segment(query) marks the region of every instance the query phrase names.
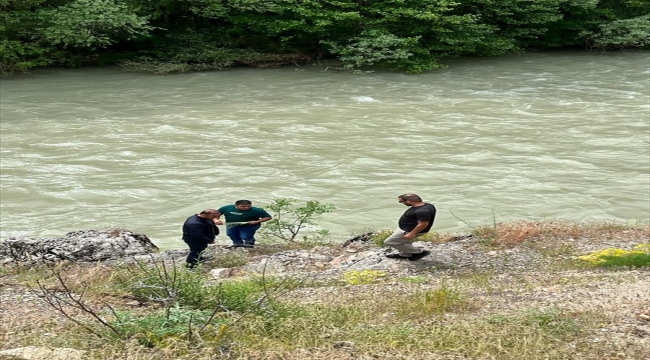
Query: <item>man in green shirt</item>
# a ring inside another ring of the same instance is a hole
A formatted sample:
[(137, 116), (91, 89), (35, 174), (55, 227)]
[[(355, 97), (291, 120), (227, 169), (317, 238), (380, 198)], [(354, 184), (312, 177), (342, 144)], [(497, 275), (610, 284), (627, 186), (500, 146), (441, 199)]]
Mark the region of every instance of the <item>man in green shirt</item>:
[(215, 223), (219, 225), (224, 223), (220, 219), (221, 215), (225, 215), (226, 230), (226, 234), (233, 242), (234, 247), (240, 247), (253, 248), (255, 243), (254, 233), (260, 228), (261, 223), (271, 220), (272, 218), (264, 209), (252, 206), (252, 202), (248, 200), (237, 200), (234, 205), (228, 205), (218, 208)]

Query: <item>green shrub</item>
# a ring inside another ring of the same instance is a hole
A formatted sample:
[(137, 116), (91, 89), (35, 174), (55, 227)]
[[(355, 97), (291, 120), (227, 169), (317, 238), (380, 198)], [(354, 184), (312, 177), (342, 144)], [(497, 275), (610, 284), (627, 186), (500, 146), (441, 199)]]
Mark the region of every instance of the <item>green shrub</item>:
[(614, 21), (606, 24), (600, 25), (597, 31), (584, 31), (579, 35), (586, 39), (587, 44), (593, 48), (604, 50), (607, 49), (618, 49), (640, 47), (644, 47), (650, 45), (650, 14), (634, 18)]
[(120, 269), (114, 277), (114, 281), (118, 287), (143, 300), (160, 303), (166, 306), (178, 306), (202, 310), (207, 309), (212, 309), (219, 306), (228, 311), (245, 311), (255, 306), (256, 295), (264, 290), (257, 280), (229, 281), (214, 285), (208, 285), (203, 274), (160, 262), (149, 266), (141, 264)]
[(19, 41), (0, 39), (0, 78), (7, 78), (17, 74), (22, 74), (27, 73), (29, 69), (42, 66), (50, 65), (53, 61), (51, 58), (52, 49), (35, 44), (26, 43)]
[[(131, 312), (117, 312), (113, 315), (117, 316), (110, 324), (125, 338), (135, 338), (141, 345), (149, 347), (162, 347), (166, 341), (181, 338), (189, 338), (190, 327), (204, 326), (209, 318), (212, 312), (177, 307), (150, 312), (143, 317)], [(115, 332), (105, 332), (109, 335), (114, 336)], [(215, 325), (215, 321), (212, 321), (212, 325)]]

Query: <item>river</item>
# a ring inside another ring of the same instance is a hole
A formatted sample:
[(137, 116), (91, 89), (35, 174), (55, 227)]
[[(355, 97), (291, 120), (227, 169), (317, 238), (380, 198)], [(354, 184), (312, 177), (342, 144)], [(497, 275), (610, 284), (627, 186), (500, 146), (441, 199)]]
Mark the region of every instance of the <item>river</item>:
[(634, 51), (600, 53), (577, 51), (558, 51), (450, 61), (448, 68), (417, 75), (382, 71), (358, 75), (310, 66), (269, 69), (243, 69), (161, 76), (123, 72), (119, 68), (43, 69), (28, 77), (0, 81), (0, 237), (20, 236), (57, 237), (69, 231), (91, 228), (122, 227), (148, 235), (163, 248), (182, 247), (180, 227), (185, 218), (205, 208), (217, 207), (247, 198), (260, 207), (281, 196), (330, 203), (337, 209), (317, 220), (321, 228), (331, 230), (335, 241), (367, 229), (393, 229), (404, 208), (395, 197), (413, 191), (440, 209), (434, 231), (463, 233), (474, 227), (505, 221), (532, 220), (600, 221), (647, 223), (650, 218), (650, 52)]

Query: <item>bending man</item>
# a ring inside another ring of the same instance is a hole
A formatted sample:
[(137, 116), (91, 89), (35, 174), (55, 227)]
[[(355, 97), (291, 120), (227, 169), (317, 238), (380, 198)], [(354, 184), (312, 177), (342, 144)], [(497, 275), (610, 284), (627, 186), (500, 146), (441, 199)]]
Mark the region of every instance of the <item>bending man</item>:
[(196, 267), (201, 258), (201, 254), (208, 246), (210, 244), (214, 243), (215, 237), (219, 234), (219, 230), (214, 220), (217, 216), (218, 212), (214, 209), (208, 209), (189, 217), (183, 225), (183, 240), (188, 244), (190, 251), (186, 261), (187, 267), (191, 269)]
[(400, 253), (385, 255), (389, 258), (400, 259), (406, 259), (413, 261), (420, 259), (430, 254), (432, 252), (412, 246), (412, 241), (416, 238), (425, 234), (430, 230), (434, 222), (436, 214), (436, 209), (434, 205), (423, 202), (420, 196), (413, 194), (405, 194), (398, 197), (399, 202), (409, 207), (399, 219), (397, 230), (385, 240), (384, 244), (393, 247)]
[(226, 234), (233, 242), (233, 247), (240, 247), (253, 248), (255, 243), (254, 235), (261, 225), (261, 223), (271, 220), (272, 218), (264, 209), (252, 206), (252, 202), (248, 200), (237, 200), (234, 205), (228, 205), (221, 207), (217, 210), (217, 224), (223, 224), (219, 219), (221, 215), (225, 215), (226, 227)]

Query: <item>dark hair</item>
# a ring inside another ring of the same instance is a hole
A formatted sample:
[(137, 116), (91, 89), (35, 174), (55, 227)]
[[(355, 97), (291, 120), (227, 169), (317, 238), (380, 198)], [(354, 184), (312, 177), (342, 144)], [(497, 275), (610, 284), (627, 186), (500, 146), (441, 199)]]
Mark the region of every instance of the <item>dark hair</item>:
[(252, 202), (248, 200), (237, 200), (235, 203), (235, 205), (252, 205)]
[(404, 194), (397, 197), (401, 199), (402, 200), (404, 200), (416, 202), (422, 202), (422, 198), (419, 196), (415, 194)]
[(213, 214), (217, 212), (217, 210), (213, 209), (207, 209), (202, 211), (201, 210), (200, 215), (206, 215)]

